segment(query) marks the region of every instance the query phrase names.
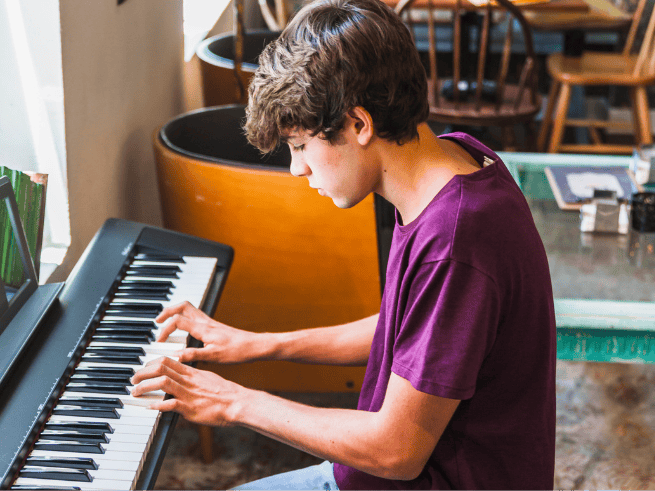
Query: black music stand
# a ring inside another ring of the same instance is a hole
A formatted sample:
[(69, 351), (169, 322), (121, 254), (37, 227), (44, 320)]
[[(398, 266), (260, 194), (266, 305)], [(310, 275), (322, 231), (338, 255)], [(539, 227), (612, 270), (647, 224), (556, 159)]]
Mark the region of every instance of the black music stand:
[(19, 216), (17, 204), (13, 188), (8, 177), (2, 176), (0, 180), (0, 206), (5, 205), (21, 261), (24, 275), (24, 280), (19, 288), (9, 290), (0, 277), (0, 352), (11, 354), (6, 357), (0, 357), (0, 387), (25, 348), (36, 332), (44, 317), (56, 301), (64, 283), (55, 283), (39, 286), (35, 268), (29, 250), (24, 230)]

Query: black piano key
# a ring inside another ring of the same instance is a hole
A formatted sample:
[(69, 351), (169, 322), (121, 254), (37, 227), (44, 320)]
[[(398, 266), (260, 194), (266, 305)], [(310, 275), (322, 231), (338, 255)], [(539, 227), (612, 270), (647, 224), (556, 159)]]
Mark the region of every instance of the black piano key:
[(131, 383), (121, 384), (97, 383), (68, 383), (67, 388), (76, 392), (90, 393), (91, 394), (95, 393), (123, 395), (130, 395), (130, 391), (126, 388)]
[(93, 459), (84, 457), (69, 457), (61, 456), (63, 457), (40, 456), (30, 456), (25, 460), (25, 465), (45, 467), (61, 467), (73, 469), (87, 469), (98, 470), (98, 465)]
[(97, 327), (102, 328), (114, 328), (142, 330), (148, 330), (157, 329), (156, 325), (153, 321), (143, 320), (102, 320)]
[(124, 356), (102, 355), (94, 353), (90, 353), (82, 356), (81, 361), (84, 362), (103, 363), (114, 364), (133, 365), (138, 366), (143, 364), (138, 356), (132, 356), (126, 355)]
[(138, 329), (131, 328), (109, 327), (104, 327), (102, 328), (97, 328), (93, 335), (102, 336), (126, 337), (135, 336), (144, 336), (150, 340), (154, 340), (155, 338), (153, 331), (149, 329), (145, 328), (136, 328)]
[(19, 472), (19, 477), (35, 479), (56, 480), (82, 482), (92, 482), (92, 478), (86, 469), (75, 469), (55, 468), (32, 466), (26, 466)]
[[(144, 329), (100, 328), (99, 328), (94, 332), (94, 336), (102, 336), (110, 338), (113, 337), (135, 337), (133, 336), (144, 337), (154, 342), (155, 337), (154, 333), (150, 330)], [(104, 341), (107, 342), (112, 342), (110, 341)]]
[(112, 376), (121, 377), (132, 377), (135, 373), (135, 369), (128, 367), (113, 367), (100, 367), (78, 368), (75, 371), (73, 375), (101, 375), (109, 377), (114, 377)]
[(98, 434), (107, 433), (112, 434), (114, 431), (112, 427), (108, 423), (102, 422), (88, 422), (66, 421), (50, 421), (45, 425), (45, 429), (69, 430), (70, 429), (89, 433)]
[(173, 282), (163, 281), (134, 280), (134, 281), (118, 284), (117, 292), (130, 292), (134, 291), (138, 292), (159, 293), (171, 293), (173, 289)]
[(48, 430), (44, 429), (40, 435), (40, 439), (51, 441), (61, 441), (83, 443), (107, 443), (110, 441), (105, 434), (96, 434), (79, 432), (75, 430)]
[(181, 272), (180, 267), (174, 264), (136, 264), (132, 263), (128, 268), (128, 271), (151, 270), (163, 272)]
[(167, 278), (172, 278), (179, 279), (179, 275), (174, 271), (170, 271), (160, 270), (152, 268), (140, 268), (136, 269), (128, 269), (126, 272), (127, 277), (133, 276), (142, 277)]
[(105, 313), (108, 316), (137, 317), (152, 318), (152, 319), (156, 318), (163, 309), (162, 304), (150, 303), (111, 303), (108, 307)]
[(112, 309), (119, 311), (140, 311), (149, 312), (160, 311), (164, 309), (161, 303), (154, 302), (150, 302), (146, 303), (119, 301), (121, 302), (111, 302), (107, 308)]
[(154, 336), (150, 335), (135, 335), (115, 336), (102, 334), (93, 336), (91, 340), (93, 342), (111, 342), (115, 343), (136, 344), (146, 345), (150, 344), (153, 339), (154, 341)]
[(41, 450), (67, 452), (75, 453), (98, 454), (104, 454), (105, 450), (100, 443), (85, 443), (47, 440), (37, 440), (34, 446), (34, 449)]
[(118, 288), (122, 288), (139, 287), (142, 285), (147, 287), (151, 287), (155, 289), (166, 289), (170, 290), (174, 289), (175, 284), (171, 281), (162, 279), (150, 280), (141, 279), (137, 278), (125, 277), (120, 281)]
[(72, 383), (82, 383), (89, 382), (104, 383), (108, 385), (120, 386), (125, 385), (129, 385), (131, 377), (124, 375), (114, 375), (92, 374), (81, 374), (76, 372), (71, 376), (70, 381)]
[(114, 294), (113, 298), (117, 300), (142, 300), (163, 301), (167, 301), (171, 298), (167, 293), (149, 292), (139, 292), (119, 291)]
[(111, 346), (88, 346), (85, 351), (85, 354), (91, 353), (108, 354), (112, 354), (121, 355), (121, 354), (137, 356), (145, 356), (145, 351), (140, 347), (127, 347), (119, 348)]
[[(123, 402), (119, 398), (107, 397), (108, 398), (100, 397), (80, 397), (66, 395), (59, 400), (59, 403), (69, 406), (109, 408), (124, 408)], [(66, 387), (69, 388), (70, 384)]]
[(100, 419), (119, 419), (120, 417), (115, 408), (106, 408), (102, 409), (96, 408), (89, 408), (72, 406), (62, 405), (57, 405), (53, 410), (53, 414), (66, 416), (85, 417)]
[(135, 317), (140, 318), (155, 319), (159, 314), (159, 312), (149, 311), (144, 310), (146, 309), (117, 309), (109, 308), (106, 312), (106, 314), (112, 316)]
[(139, 253), (135, 255), (134, 260), (154, 261), (165, 262), (177, 263), (184, 264), (186, 263), (182, 256), (178, 256), (174, 255), (158, 253)]

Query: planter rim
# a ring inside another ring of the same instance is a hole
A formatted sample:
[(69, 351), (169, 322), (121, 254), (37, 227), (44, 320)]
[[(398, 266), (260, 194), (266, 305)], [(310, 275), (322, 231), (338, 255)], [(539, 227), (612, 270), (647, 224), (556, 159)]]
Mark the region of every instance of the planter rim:
[[(218, 55), (210, 50), (209, 47), (215, 42), (227, 38), (234, 37), (234, 33), (224, 33), (207, 38), (200, 43), (196, 49), (196, 55), (203, 61), (207, 63), (225, 68), (234, 68), (234, 61), (235, 60)], [(246, 32), (246, 37), (250, 35), (255, 35), (274, 34), (277, 32), (265, 29), (253, 29)], [(241, 66), (242, 70), (250, 71), (254, 72), (257, 68), (258, 64), (246, 62), (242, 62)]]
[(231, 104), (227, 105), (215, 106), (201, 108), (183, 113), (173, 118), (163, 125), (158, 132), (158, 137), (161, 143), (168, 149), (176, 153), (210, 164), (214, 163), (255, 170), (261, 170), (283, 172), (289, 173), (289, 166), (279, 166), (255, 163), (251, 163), (201, 154), (187, 150), (173, 143), (167, 136), (167, 130), (172, 126), (181, 120), (193, 115), (208, 112), (215, 112), (223, 109), (227, 110), (241, 108), (245, 108), (245, 105), (239, 104)]

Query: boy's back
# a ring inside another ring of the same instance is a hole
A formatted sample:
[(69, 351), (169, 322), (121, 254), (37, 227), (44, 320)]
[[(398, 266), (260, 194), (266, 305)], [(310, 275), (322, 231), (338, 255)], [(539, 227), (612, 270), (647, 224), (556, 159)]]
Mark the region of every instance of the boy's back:
[(410, 381), (416, 389), (442, 397), (462, 400), (421, 475), (415, 481), (395, 482), (378, 478), (335, 464), (335, 475), (340, 488), (456, 488), (465, 489), (552, 488), (554, 470), (555, 384), (555, 325), (550, 277), (545, 253), (524, 197), (500, 159), (478, 142), (462, 133), (445, 136), (460, 143), (482, 165), (485, 155), (497, 161), (472, 174), (456, 176), (438, 194), (419, 217), (406, 226), (395, 226), (384, 298), (368, 367), (379, 367), (367, 372), (358, 409), (378, 411), (383, 401), (390, 371)]

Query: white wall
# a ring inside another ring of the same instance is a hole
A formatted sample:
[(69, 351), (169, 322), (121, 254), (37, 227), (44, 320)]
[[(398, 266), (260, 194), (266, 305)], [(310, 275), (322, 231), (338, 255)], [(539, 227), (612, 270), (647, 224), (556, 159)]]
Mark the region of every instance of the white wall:
[(128, 0), (118, 7), (117, 0), (60, 0), (60, 7), (68, 184), (72, 243), (64, 262), (51, 278), (51, 282), (65, 280), (86, 246), (108, 217), (118, 217), (155, 225), (162, 224), (152, 143), (152, 136), (156, 129), (182, 111), (182, 74), (183, 52), (182, 0)]

